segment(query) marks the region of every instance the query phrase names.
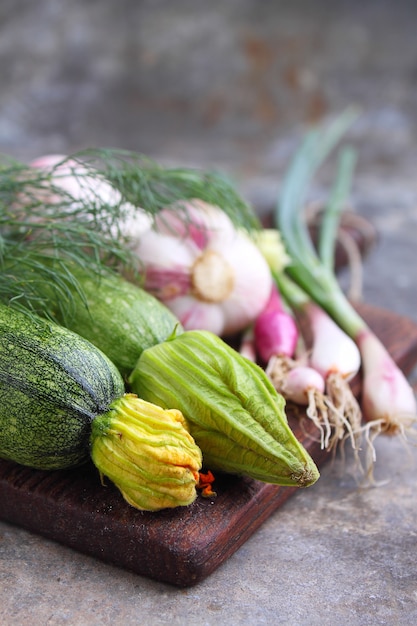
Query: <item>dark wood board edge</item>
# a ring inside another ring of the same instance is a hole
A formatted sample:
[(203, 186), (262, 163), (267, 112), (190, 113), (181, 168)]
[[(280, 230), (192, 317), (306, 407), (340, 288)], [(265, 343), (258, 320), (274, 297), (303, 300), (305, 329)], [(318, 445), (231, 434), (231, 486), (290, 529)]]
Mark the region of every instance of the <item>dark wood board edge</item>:
[[(250, 479), (227, 476), (217, 477), (216, 488), (218, 495), (215, 500), (199, 498), (189, 507), (155, 513), (140, 512), (127, 505), (117, 490), (109, 483), (106, 488), (101, 486), (96, 470), (91, 465), (64, 472), (44, 472), (32, 470), (10, 462), (0, 461), (0, 518), (81, 552), (156, 580), (180, 587), (187, 587), (203, 580), (236, 551), (274, 511), (298, 490), (261, 483)], [(368, 306), (361, 306), (360, 311), (377, 335), (381, 337), (399, 366), (408, 374), (417, 362), (417, 326), (406, 318)], [(299, 421), (290, 415), (289, 420), (294, 431), (320, 467), (331, 458), (329, 453), (320, 449), (314, 426), (306, 419), (302, 429)], [(360, 391), (357, 380), (356, 393)]]

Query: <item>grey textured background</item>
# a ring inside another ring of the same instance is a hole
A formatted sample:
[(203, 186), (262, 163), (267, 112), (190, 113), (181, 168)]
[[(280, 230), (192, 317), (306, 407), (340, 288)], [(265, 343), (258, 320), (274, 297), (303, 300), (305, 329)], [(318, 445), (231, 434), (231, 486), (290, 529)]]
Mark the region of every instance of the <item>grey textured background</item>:
[[(131, 0), (1, 0), (0, 13), (0, 151), (25, 160), (50, 152), (66, 153), (90, 146), (114, 146), (143, 152), (163, 162), (222, 169), (232, 176), (242, 193), (262, 211), (273, 206), (287, 163), (309, 123), (324, 121), (354, 103), (362, 114), (349, 136), (359, 155), (352, 198), (354, 209), (372, 221), (380, 232), (378, 244), (365, 263), (364, 300), (417, 320), (416, 271), (417, 209), (417, 10), (415, 0), (326, 0), (135, 1)], [(378, 478), (392, 480), (377, 489), (359, 490), (350, 475), (351, 458), (344, 474), (329, 465), (315, 488), (298, 494), (266, 522), (251, 540), (206, 581), (194, 588), (180, 591), (105, 565), (4, 523), (0, 524), (0, 622), (8, 626), (150, 624), (266, 624), (322, 626), (338, 624), (404, 626), (417, 622), (417, 575), (415, 561), (417, 537), (416, 471), (417, 457), (413, 447), (406, 456), (401, 440), (382, 440), (377, 445)], [(317, 192), (329, 181), (327, 169), (317, 181)]]

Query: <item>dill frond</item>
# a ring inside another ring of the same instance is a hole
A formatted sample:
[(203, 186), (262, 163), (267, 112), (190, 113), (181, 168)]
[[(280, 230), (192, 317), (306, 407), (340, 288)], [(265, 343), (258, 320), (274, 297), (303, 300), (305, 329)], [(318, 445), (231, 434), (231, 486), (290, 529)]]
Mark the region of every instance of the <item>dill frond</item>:
[[(229, 180), (219, 173), (188, 168), (165, 168), (143, 155), (124, 150), (102, 149), (89, 149), (70, 155), (50, 168), (38, 169), (19, 162), (7, 156), (0, 156), (0, 300), (30, 311), (53, 317), (57, 307), (68, 312), (71, 306), (74, 291), (81, 292), (75, 277), (70, 271), (72, 262), (96, 274), (123, 269), (133, 275), (141, 274), (138, 261), (131, 252), (123, 225), (135, 210), (147, 213), (152, 218), (163, 208), (175, 204), (181, 211), (181, 201), (197, 198), (220, 207), (237, 226), (250, 230), (259, 228), (259, 221), (252, 209), (239, 195)], [(38, 295), (46, 292), (39, 286), (50, 285), (48, 298)], [(68, 176), (75, 177), (76, 187), (67, 184)], [(188, 219), (185, 210), (182, 219)]]
[(235, 225), (249, 230), (260, 227), (258, 218), (249, 204), (245, 202), (236, 190), (232, 182), (223, 174), (215, 171), (192, 168), (172, 168), (162, 166), (147, 156), (129, 151), (109, 149), (89, 149), (71, 156), (70, 158), (80, 162), (93, 173), (98, 173), (99, 177), (106, 181), (120, 193), (124, 202), (128, 202), (154, 216), (163, 208), (181, 201), (196, 198), (220, 207), (230, 218)]

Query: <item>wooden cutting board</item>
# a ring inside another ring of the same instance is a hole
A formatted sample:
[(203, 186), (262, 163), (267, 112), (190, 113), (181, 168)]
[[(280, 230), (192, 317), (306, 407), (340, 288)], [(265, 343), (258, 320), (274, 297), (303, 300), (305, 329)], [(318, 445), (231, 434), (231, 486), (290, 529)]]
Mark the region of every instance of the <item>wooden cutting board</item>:
[[(93, 465), (74, 470), (53, 472), (35, 471), (10, 462), (0, 461), (0, 518), (82, 552), (148, 577), (182, 587), (193, 585), (209, 575), (247, 540), (269, 515), (280, 507), (295, 492), (297, 488), (279, 487), (244, 478), (217, 476), (215, 487), (218, 496), (214, 500), (200, 497), (191, 506), (154, 513), (140, 512), (126, 504), (117, 490), (110, 484), (104, 488)], [(417, 362), (417, 326), (409, 320), (391, 313), (367, 306), (360, 306), (360, 312), (383, 341), (400, 367), (408, 374)], [(315, 438), (318, 432), (308, 419), (301, 429), (299, 420), (289, 414), (289, 422), (320, 468), (331, 456), (322, 450)]]

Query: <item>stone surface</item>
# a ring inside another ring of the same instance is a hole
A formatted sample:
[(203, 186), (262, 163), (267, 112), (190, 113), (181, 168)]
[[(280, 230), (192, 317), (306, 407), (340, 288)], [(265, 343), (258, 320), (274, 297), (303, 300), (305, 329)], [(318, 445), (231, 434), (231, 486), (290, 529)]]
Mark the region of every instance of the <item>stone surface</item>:
[[(377, 226), (380, 238), (364, 267), (364, 300), (417, 320), (416, 260), (417, 222), (417, 41), (415, 34), (417, 11), (414, 0), (325, 1), (307, 2), (233, 0), (229, 2), (100, 0), (66, 2), (62, 0), (2, 1), (0, 9), (0, 151), (24, 160), (49, 152), (68, 153), (88, 146), (113, 146), (141, 151), (163, 162), (221, 169), (233, 177), (244, 195), (263, 211), (273, 206), (284, 170), (307, 125), (334, 115), (353, 104), (362, 112), (349, 137), (359, 154), (352, 199), (354, 209)], [(417, 574), (415, 552), (417, 539), (416, 448), (405, 448), (401, 439), (376, 442), (378, 488), (359, 489), (352, 476), (353, 460), (348, 454), (345, 467), (327, 465), (317, 486), (296, 495), (206, 582), (182, 591), (114, 568), (1, 522), (0, 527), (0, 622), (6, 626), (170, 624), (324, 626), (337, 624), (404, 626), (417, 622)], [(318, 197), (330, 180), (331, 168), (325, 168), (313, 191)]]

